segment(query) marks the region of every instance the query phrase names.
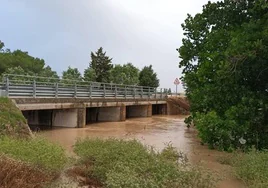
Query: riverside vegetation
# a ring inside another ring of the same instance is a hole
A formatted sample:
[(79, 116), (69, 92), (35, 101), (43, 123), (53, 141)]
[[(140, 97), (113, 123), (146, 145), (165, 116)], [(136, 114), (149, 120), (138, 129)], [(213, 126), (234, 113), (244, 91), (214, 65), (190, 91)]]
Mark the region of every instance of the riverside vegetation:
[[(61, 175), (64, 174), (71, 180), (82, 186), (87, 185), (98, 187), (170, 187), (214, 187), (216, 182), (215, 175), (208, 172), (208, 170), (188, 164), (185, 156), (175, 150), (171, 145), (167, 145), (160, 153), (151, 148), (143, 145), (139, 142), (135, 140), (128, 140), (109, 139), (105, 140), (88, 138), (83, 140), (78, 140), (74, 146), (74, 151), (78, 157), (74, 160), (66, 156), (66, 151), (60, 146), (47, 140), (26, 132), (26, 121), (21, 113), (12, 101), (6, 98), (0, 98), (1, 102), (1, 111), (0, 115), (1, 119), (0, 154), (0, 187), (6, 188), (11, 187), (23, 187), (27, 188), (38, 187), (53, 187)], [(268, 156), (267, 152), (263, 151), (253, 151), (246, 153), (233, 153), (230, 158), (222, 159), (220, 162), (233, 166), (234, 172), (237, 178), (241, 180), (249, 187), (266, 187), (268, 184), (268, 168), (267, 164)], [(6, 125), (12, 125), (13, 128), (6, 132)], [(18, 126), (24, 125), (23, 130)]]

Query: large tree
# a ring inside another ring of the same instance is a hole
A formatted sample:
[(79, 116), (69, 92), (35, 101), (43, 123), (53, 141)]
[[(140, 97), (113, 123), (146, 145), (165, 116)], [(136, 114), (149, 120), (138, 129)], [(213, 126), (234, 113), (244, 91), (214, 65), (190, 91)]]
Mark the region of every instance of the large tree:
[(141, 71), (139, 75), (139, 85), (141, 86), (158, 87), (159, 87), (159, 78), (158, 80), (157, 75), (153, 70), (152, 65), (148, 65), (150, 66), (145, 66)]
[(92, 80), (92, 78), (94, 78), (96, 79), (92, 81), (103, 82), (110, 82), (110, 70), (111, 70), (113, 66), (112, 63), (112, 58), (106, 55), (106, 52), (104, 52), (102, 47), (100, 47), (95, 53), (91, 52), (91, 61), (89, 66), (85, 71), (84, 76), (85, 80)]
[(132, 63), (126, 63), (128, 64), (120, 65), (115, 65), (113, 69), (111, 71), (111, 80), (113, 83), (129, 85), (138, 85), (139, 81), (139, 69), (135, 67)]
[(185, 32), (184, 35), (183, 44), (179, 50), (181, 60), (180, 65), (183, 69), (184, 76), (182, 78), (186, 87), (186, 94), (191, 104), (191, 108), (192, 116), (187, 120), (193, 120), (199, 131), (199, 135), (204, 143), (208, 143), (210, 147), (217, 147), (225, 150), (240, 147), (251, 146), (253, 145), (258, 148), (268, 148), (268, 75), (268, 5), (266, 0), (240, 1), (227, 0), (214, 3), (209, 2), (203, 8), (202, 13), (196, 14), (193, 18), (190, 14), (182, 26)]
[[(11, 51), (11, 50), (7, 48), (6, 49), (4, 44), (1, 40), (0, 43), (0, 75), (3, 74), (13, 74), (20, 75), (24, 74), (34, 76), (38, 76), (54, 78), (58, 78), (58, 76), (56, 72), (52, 70), (50, 66), (45, 67), (45, 63), (43, 59), (33, 57), (28, 54), (28, 52), (24, 52), (20, 50)], [(37, 81), (44, 81), (44, 79), (39, 80)]]
[(26, 71), (30, 71), (36, 74), (40, 73), (43, 69), (45, 65), (45, 63), (43, 59), (33, 57), (28, 54), (28, 52), (24, 52), (20, 50), (18, 50), (12, 51), (6, 48), (5, 47), (4, 43), (0, 41), (0, 74), (1, 74), (7, 70), (9, 68), (20, 67)]

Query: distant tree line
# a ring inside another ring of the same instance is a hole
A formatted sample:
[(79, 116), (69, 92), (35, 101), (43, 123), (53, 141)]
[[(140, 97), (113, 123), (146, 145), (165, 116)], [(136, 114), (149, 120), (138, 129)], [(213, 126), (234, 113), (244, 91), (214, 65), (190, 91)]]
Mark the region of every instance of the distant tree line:
[[(140, 70), (131, 63), (129, 63), (122, 65), (119, 64), (115, 65), (112, 64), (112, 58), (106, 55), (106, 53), (101, 46), (96, 52), (91, 52), (91, 59), (88, 67), (84, 71), (83, 76), (77, 68), (73, 68), (69, 66), (66, 70), (62, 72), (62, 78), (68, 80), (87, 81), (100, 82), (120, 84), (131, 85), (135, 85), (155, 87), (159, 87), (159, 80), (151, 65), (147, 66)], [(8, 74), (25, 75), (38, 76), (42, 77), (55, 78), (60, 78), (55, 70), (54, 72), (51, 67), (46, 65), (44, 59), (36, 58), (31, 56), (26, 52), (20, 50), (16, 50), (12, 51), (5, 47), (4, 43), (0, 40), (0, 75)]]

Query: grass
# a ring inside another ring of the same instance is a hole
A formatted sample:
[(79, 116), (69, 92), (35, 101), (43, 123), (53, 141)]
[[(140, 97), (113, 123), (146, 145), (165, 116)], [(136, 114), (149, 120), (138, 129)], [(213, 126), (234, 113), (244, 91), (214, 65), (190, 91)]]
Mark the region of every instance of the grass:
[(28, 136), (31, 134), (30, 133), (26, 120), (21, 112), (11, 100), (5, 97), (0, 97), (0, 135), (4, 135), (21, 136)]
[(124, 140), (112, 139), (103, 140), (99, 139), (87, 139), (83, 140), (79, 140), (75, 145), (74, 150), (80, 158), (80, 165), (82, 168), (88, 179), (96, 179), (100, 182), (99, 187), (103, 186), (111, 188), (124, 187), (132, 188), (141, 187), (193, 187), (191, 188), (213, 187), (214, 183), (209, 173), (182, 163), (178, 162), (178, 159), (181, 155), (170, 145), (160, 153), (156, 152), (152, 148), (148, 148), (144, 146), (139, 142), (135, 140), (125, 141)]
[(67, 158), (65, 154), (65, 150), (61, 147), (44, 139), (40, 138), (24, 139), (20, 139), (4, 136), (0, 138), (0, 153), (8, 156), (14, 159), (20, 160), (41, 168), (47, 170), (55, 172), (55, 171), (59, 171), (63, 168), (67, 161)]
[(234, 168), (235, 174), (238, 179), (242, 180), (247, 187), (252, 188), (261, 188), (268, 187), (268, 152), (266, 151), (256, 151), (254, 150), (247, 153), (235, 153), (232, 159), (231, 158), (229, 164), (231, 164)]

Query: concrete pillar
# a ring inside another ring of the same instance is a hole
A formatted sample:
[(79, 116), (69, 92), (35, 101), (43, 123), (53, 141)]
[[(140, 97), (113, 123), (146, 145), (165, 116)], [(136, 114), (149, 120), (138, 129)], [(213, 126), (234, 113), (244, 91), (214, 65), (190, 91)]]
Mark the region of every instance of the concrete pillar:
[(85, 127), (86, 109), (84, 108), (79, 108), (75, 109), (70, 109), (54, 110), (53, 113), (53, 118), (52, 125), (56, 127), (70, 127), (75, 128), (73, 127), (81, 128)]
[(125, 121), (126, 119), (126, 106), (124, 105), (123, 104), (120, 108), (120, 121)]
[(77, 109), (77, 128), (85, 128), (86, 124), (86, 108), (81, 108)]
[(152, 115), (152, 104), (148, 104), (150, 105), (147, 105), (147, 117), (151, 117)]

